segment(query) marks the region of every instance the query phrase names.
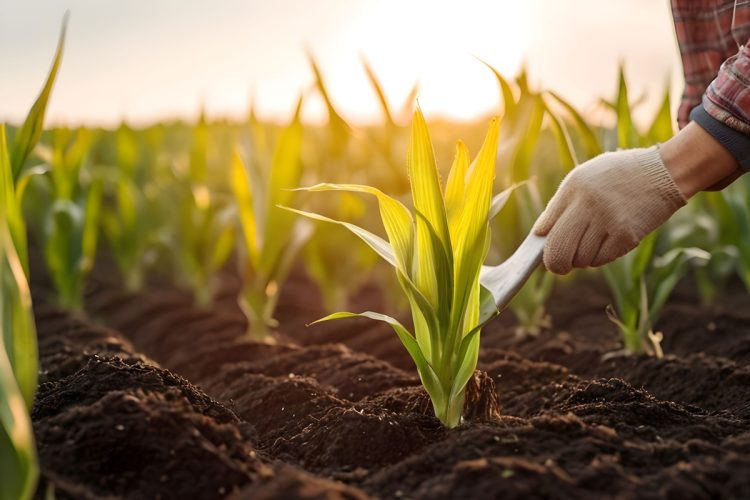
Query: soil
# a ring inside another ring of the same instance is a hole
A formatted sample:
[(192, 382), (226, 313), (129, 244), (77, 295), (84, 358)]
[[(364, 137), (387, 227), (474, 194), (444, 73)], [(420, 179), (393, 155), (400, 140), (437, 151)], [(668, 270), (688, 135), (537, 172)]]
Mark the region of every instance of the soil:
[[(304, 327), (325, 313), (315, 286), (298, 270), (284, 288), (277, 312), (280, 325), (272, 342), (256, 342), (246, 335), (247, 325), (235, 304), (238, 280), (225, 275), (214, 305), (206, 310), (194, 306), (189, 295), (162, 281), (135, 295), (123, 292), (112, 268), (105, 263), (96, 270), (87, 288), (86, 315), (74, 316), (47, 305), (48, 287), (43, 277), (36, 276), (34, 286), (42, 375), (32, 415), (43, 475), (39, 498), (52, 486), (59, 498), (526, 498), (750, 498), (750, 297), (735, 283), (720, 307), (700, 307), (689, 283), (682, 283), (657, 326), (665, 335), (663, 360), (640, 356), (601, 358), (620, 347), (617, 333), (604, 314), (608, 294), (599, 282), (586, 278), (559, 284), (548, 306), (554, 326), (535, 337), (517, 337), (512, 314), (506, 313), (483, 331), (479, 368), (470, 384), (464, 423), (448, 431), (432, 416), (432, 409), (411, 362), (389, 327), (359, 318)], [(383, 310), (380, 292), (368, 286), (352, 299), (353, 310)]]

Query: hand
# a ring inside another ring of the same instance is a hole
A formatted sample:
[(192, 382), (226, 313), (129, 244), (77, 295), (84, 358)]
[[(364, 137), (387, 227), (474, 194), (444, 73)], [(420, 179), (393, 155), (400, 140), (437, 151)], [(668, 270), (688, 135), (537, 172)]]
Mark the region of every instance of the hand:
[(534, 233), (548, 236), (544, 251), (544, 263), (548, 270), (558, 274), (566, 274), (574, 267), (601, 266), (629, 252), (649, 233), (665, 222), (674, 212), (685, 204), (686, 200), (663, 163), (657, 146), (646, 149), (633, 149), (603, 154), (575, 168), (565, 179), (534, 227)]
[(558, 274), (566, 274), (574, 267), (602, 266), (631, 251), (645, 236), (668, 220), (674, 212), (686, 203), (688, 198), (700, 190), (728, 184), (737, 177), (740, 169), (731, 154), (698, 125), (692, 123), (660, 147), (626, 150), (603, 154), (575, 168), (565, 179), (534, 227), (534, 233), (548, 236), (544, 252), (544, 263), (547, 269)]

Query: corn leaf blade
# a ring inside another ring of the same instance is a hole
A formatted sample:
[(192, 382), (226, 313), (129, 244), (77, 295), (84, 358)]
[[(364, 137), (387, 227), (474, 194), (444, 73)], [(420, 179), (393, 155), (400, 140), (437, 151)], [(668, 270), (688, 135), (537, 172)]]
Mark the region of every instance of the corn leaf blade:
[(58, 72), (62, 57), (69, 14), (66, 11), (63, 22), (58, 44), (51, 68), (46, 81), (41, 91), (16, 137), (10, 154), (14, 182), (20, 178), (24, 164), (41, 137), (47, 104)]

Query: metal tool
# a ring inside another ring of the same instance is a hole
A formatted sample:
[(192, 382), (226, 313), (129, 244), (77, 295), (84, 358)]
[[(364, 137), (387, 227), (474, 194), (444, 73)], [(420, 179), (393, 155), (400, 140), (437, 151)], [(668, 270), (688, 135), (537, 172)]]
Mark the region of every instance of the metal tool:
[(482, 266), (480, 274), (480, 283), (492, 293), (497, 308), (500, 312), (506, 307), (528, 279), (532, 273), (542, 261), (543, 253), (546, 237), (530, 233), (511, 256), (502, 263), (496, 266)]

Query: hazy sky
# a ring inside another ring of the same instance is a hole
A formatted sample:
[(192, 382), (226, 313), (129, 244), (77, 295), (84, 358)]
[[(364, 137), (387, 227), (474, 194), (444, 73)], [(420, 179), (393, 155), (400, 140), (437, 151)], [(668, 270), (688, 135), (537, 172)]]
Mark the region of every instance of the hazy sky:
[[(309, 89), (313, 81), (304, 50), (316, 56), (334, 101), (349, 120), (360, 122), (378, 118), (378, 107), (359, 60), (362, 54), (371, 62), (394, 106), (400, 108), (415, 81), (420, 82), (419, 102), (427, 114), (470, 119), (498, 107), (498, 95), (493, 75), (473, 57), (480, 57), (507, 74), (514, 74), (525, 60), (533, 82), (556, 91), (589, 111), (600, 97), (613, 96), (618, 62), (624, 60), (635, 97), (646, 91), (655, 103), (668, 80), (676, 93), (681, 89), (681, 69), (667, 0), (467, 0), (454, 2), (393, 0), (126, 0), (4, 0), (0, 9), (0, 119), (16, 121), (24, 116), (40, 88), (50, 64), (64, 11), (71, 10), (66, 51), (48, 115), (51, 122), (114, 124), (123, 118), (139, 124), (167, 117), (194, 117), (203, 105), (212, 116), (245, 114), (252, 95), (260, 116), (285, 120), (299, 95)], [(305, 111), (307, 119), (320, 118), (324, 112), (319, 99), (309, 99)]]

